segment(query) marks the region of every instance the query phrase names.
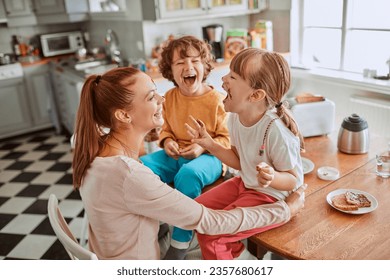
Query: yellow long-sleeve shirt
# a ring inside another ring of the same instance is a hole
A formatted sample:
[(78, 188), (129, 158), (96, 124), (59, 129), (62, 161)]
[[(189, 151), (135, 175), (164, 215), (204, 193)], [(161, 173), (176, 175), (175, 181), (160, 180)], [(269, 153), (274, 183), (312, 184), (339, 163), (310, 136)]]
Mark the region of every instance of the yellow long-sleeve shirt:
[(163, 147), (164, 140), (170, 138), (174, 140), (179, 144), (180, 148), (183, 148), (191, 144), (191, 137), (186, 133), (185, 123), (189, 121), (189, 116), (191, 115), (196, 119), (200, 119), (205, 123), (207, 131), (214, 140), (226, 147), (230, 147), (230, 140), (227, 125), (227, 114), (224, 109), (222, 101), (224, 97), (221, 93), (214, 89), (200, 96), (186, 96), (180, 93), (179, 88), (175, 87), (167, 92), (165, 95), (165, 101), (163, 104), (163, 116), (165, 121), (159, 138), (161, 147)]

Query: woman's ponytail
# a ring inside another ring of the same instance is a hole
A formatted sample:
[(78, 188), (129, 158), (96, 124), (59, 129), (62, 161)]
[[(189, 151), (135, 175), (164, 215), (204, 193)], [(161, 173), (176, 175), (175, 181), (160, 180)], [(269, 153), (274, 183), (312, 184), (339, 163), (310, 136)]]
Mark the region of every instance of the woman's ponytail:
[(99, 152), (102, 145), (101, 134), (99, 126), (98, 126), (94, 117), (96, 109), (96, 104), (95, 99), (96, 89), (100, 84), (95, 82), (99, 76), (93, 75), (87, 78), (82, 89), (79, 106), (76, 118), (75, 131), (75, 146), (73, 158), (73, 184), (76, 189), (80, 187), (82, 179), (94, 158), (96, 157)]

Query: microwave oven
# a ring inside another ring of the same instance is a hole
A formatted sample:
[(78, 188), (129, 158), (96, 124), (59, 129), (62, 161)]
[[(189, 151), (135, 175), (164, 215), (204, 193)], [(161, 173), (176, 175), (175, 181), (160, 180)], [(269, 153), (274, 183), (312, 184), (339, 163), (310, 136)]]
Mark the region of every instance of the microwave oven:
[(66, 32), (47, 34), (40, 35), (40, 41), (41, 45), (42, 53), (44, 57), (48, 57), (65, 54), (75, 53), (79, 49), (84, 47), (84, 43), (83, 36), (81, 31), (69, 31), (71, 32)]

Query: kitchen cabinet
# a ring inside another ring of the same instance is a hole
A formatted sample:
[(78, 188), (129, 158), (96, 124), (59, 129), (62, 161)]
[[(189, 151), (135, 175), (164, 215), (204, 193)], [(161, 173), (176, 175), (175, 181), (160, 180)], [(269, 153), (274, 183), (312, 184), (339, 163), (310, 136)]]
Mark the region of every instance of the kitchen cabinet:
[[(91, 20), (118, 20), (141, 21), (145, 20), (149, 21), (162, 22), (183, 21), (191, 18), (195, 19), (210, 18), (224, 16), (237, 16), (251, 13), (260, 10), (248, 6), (248, 0), (141, 0), (104, 1), (98, 0), (89, 0)], [(260, 0), (261, 2), (266, 0)]]
[(0, 138), (10, 137), (21, 133), (30, 128), (32, 125), (30, 113), (28, 107), (28, 101), (26, 97), (25, 85), (22, 78), (15, 78), (13, 79), (1, 80), (0, 100), (0, 104), (2, 104), (0, 112)]
[(84, 21), (89, 19), (89, 11), (88, 0), (34, 0), (34, 8), (38, 23), (40, 24), (63, 23)]
[(4, 5), (2, 1), (0, 1), (0, 23), (4, 23), (7, 22), (5, 9)]
[(24, 26), (35, 25), (37, 24), (37, 20), (33, 10), (32, 0), (4, 0), (4, 4), (7, 18), (7, 24), (9, 27), (18, 26)]
[[(119, 0), (115, 1), (109, 0), (89, 0), (90, 16), (91, 20), (98, 20), (96, 21), (105, 20), (112, 20), (116, 21), (118, 20), (139, 21), (143, 20), (142, 10), (143, 11), (141, 0)], [(152, 1), (148, 0), (147, 1), (143, 0), (142, 2), (148, 2), (148, 4), (152, 3), (154, 8), (153, 0)]]
[(61, 125), (66, 129), (69, 134), (74, 134), (74, 126), (79, 103), (81, 92), (82, 87), (84, 82), (84, 78), (66, 71), (63, 67), (53, 64), (52, 66), (53, 71), (51, 71), (55, 93), (55, 99), (57, 106)]
[[(151, 14), (145, 15), (145, 19), (160, 20), (167, 20), (188, 19), (188, 17), (206, 18), (220, 16), (232, 16), (246, 14), (249, 12), (247, 0), (157, 0), (155, 3), (155, 17)], [(143, 11), (150, 11), (150, 4), (148, 8)]]
[(31, 0), (4, 0), (4, 3), (7, 15), (12, 17), (15, 16), (22, 16), (29, 15), (33, 13), (33, 9)]
[(28, 99), (32, 116), (32, 124), (35, 128), (40, 129), (52, 127), (58, 123), (58, 118), (56, 108), (55, 108), (53, 92), (50, 79), (49, 67), (47, 63), (42, 65), (36, 65), (26, 66), (23, 68), (25, 85)]

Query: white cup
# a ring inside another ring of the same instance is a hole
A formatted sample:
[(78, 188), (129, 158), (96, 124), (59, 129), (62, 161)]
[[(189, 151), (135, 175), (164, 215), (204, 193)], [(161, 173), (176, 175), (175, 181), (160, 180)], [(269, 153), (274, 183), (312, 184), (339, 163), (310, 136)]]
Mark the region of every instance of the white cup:
[(389, 178), (390, 176), (390, 156), (386, 155), (376, 155), (376, 174), (381, 177), (384, 178)]

